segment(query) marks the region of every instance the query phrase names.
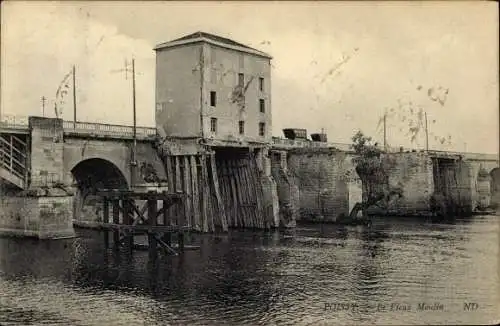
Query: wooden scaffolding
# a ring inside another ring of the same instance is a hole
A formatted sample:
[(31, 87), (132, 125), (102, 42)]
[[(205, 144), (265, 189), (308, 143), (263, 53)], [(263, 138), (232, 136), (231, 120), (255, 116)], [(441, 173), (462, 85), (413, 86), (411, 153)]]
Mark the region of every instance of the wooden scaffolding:
[(177, 254), (172, 245), (172, 235), (177, 235), (178, 249), (181, 253), (184, 249), (185, 234), (193, 229), (185, 224), (183, 214), (175, 215), (169, 214), (174, 208), (176, 212), (181, 212), (184, 205), (185, 198), (184, 194), (160, 192), (137, 192), (126, 190), (101, 190), (96, 193), (103, 199), (103, 222), (99, 224), (99, 228), (104, 230), (104, 237), (105, 247), (109, 248), (109, 231), (112, 231), (114, 248), (124, 247), (132, 253), (134, 246), (134, 236), (146, 233), (148, 240), (148, 248), (150, 256), (156, 257), (158, 248), (162, 248), (165, 252)]

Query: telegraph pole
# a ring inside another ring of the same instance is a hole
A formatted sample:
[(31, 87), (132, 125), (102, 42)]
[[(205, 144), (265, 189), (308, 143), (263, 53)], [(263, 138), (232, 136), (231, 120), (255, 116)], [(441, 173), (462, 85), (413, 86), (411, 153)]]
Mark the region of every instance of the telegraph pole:
[(76, 69), (74, 64), (73, 66), (72, 72), (73, 78), (73, 95), (74, 113), (74, 127), (76, 130), (76, 109), (77, 111), (76, 102)]
[(136, 161), (136, 147), (137, 143), (136, 134), (136, 100), (135, 79), (135, 60), (133, 57), (132, 62), (132, 87), (133, 95), (132, 93), (133, 99), (133, 138), (132, 159), (131, 165), (132, 171), (132, 187), (135, 183), (136, 171), (137, 162)]
[(46, 97), (44, 96), (41, 97), (42, 105), (42, 116), (45, 117), (45, 107)]
[(424, 115), (425, 113), (425, 126), (426, 142), (426, 151), (430, 150), (429, 149), (429, 142), (428, 131), (428, 127), (427, 114), (425, 111)]
[(388, 150), (387, 149), (387, 143), (386, 126), (386, 122), (387, 112), (384, 113), (383, 122), (383, 139), (384, 151)]

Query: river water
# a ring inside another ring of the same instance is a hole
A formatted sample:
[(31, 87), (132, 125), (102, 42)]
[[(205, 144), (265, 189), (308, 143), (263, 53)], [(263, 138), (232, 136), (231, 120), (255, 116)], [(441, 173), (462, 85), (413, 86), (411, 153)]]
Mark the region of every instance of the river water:
[[(78, 231), (78, 239), (48, 241), (8, 238), (0, 238), (0, 325), (220, 325), (277, 325), (470, 324), (499, 322), (500, 318), (499, 255), (499, 216), (480, 216), (466, 220), (460, 220), (447, 224), (433, 224), (416, 219), (377, 218), (371, 228), (337, 226), (303, 225), (290, 232), (273, 232), (235, 231), (222, 235), (193, 235), (192, 243), (200, 245), (199, 249), (186, 251), (183, 255), (163, 257), (155, 264), (148, 263), (148, 252), (135, 251), (132, 256), (105, 251), (101, 234), (96, 231)], [(435, 310), (421, 310), (420, 303)]]

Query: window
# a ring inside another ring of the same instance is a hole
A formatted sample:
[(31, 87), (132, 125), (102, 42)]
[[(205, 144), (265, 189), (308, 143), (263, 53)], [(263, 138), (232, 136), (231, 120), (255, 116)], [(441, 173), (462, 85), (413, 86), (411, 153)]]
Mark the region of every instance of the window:
[(217, 96), (215, 91), (211, 91), (210, 94), (210, 105), (213, 107), (217, 106), (216, 105), (217, 100)]
[(242, 135), (244, 134), (244, 128), (245, 122), (243, 121), (239, 121), (239, 134)]
[(265, 134), (265, 123), (261, 123), (263, 122), (259, 123), (259, 136), (264, 136)]
[(242, 86), (243, 88), (244, 84), (244, 75), (243, 73), (239, 73), (238, 76), (238, 86)]
[(260, 111), (261, 113), (265, 113), (265, 100), (263, 99), (259, 99), (259, 103)]
[(264, 91), (264, 78), (260, 77), (259, 80), (259, 89), (260, 91)]
[(211, 132), (216, 133), (217, 131), (217, 118), (211, 118), (210, 123), (211, 121), (210, 127), (211, 125)]

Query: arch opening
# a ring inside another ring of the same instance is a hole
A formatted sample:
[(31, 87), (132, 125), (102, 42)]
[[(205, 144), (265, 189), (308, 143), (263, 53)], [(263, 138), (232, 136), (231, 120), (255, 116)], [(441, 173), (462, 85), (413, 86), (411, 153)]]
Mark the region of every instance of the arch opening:
[(129, 188), (128, 182), (123, 174), (117, 166), (107, 160), (96, 158), (80, 161), (71, 171), (73, 177), (76, 184), (76, 190), (74, 204), (74, 216), (76, 220), (97, 221), (101, 219), (102, 215), (102, 203), (99, 197), (96, 196), (96, 192), (101, 189), (118, 189), (125, 190)]

